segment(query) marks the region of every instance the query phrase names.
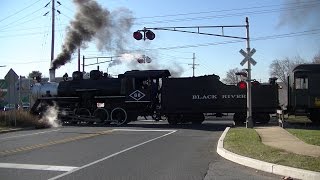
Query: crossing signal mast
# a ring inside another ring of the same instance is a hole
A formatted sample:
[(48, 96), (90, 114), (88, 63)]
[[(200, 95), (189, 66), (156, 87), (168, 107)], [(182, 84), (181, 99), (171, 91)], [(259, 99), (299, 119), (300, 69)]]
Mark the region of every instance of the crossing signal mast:
[[(197, 34), (207, 35), (221, 37), (239, 39), (246, 40), (246, 44), (247, 46), (246, 51), (240, 49), (240, 53), (245, 57), (240, 64), (243, 66), (246, 62), (248, 66), (246, 70), (248, 75), (246, 80), (247, 98), (247, 114), (246, 127), (249, 128), (253, 128), (252, 112), (251, 87), (251, 64), (255, 66), (256, 62), (251, 56), (257, 51), (254, 49), (251, 50), (250, 46), (249, 29), (249, 21), (247, 16), (246, 19), (246, 24), (245, 25), (241, 25), (219, 26), (201, 26), (179, 27), (167, 27), (151, 28), (147, 28), (145, 27), (141, 30), (137, 30), (137, 31), (133, 33), (133, 37), (137, 40), (144, 40), (149, 39), (147, 40), (152, 40), (155, 38), (155, 34), (150, 30), (161, 30), (172, 31), (188, 33)], [(227, 28), (246, 28), (246, 37), (235, 36), (225, 35), (224, 33), (224, 29)], [(200, 32), (200, 29), (205, 29), (208, 28), (221, 28), (222, 32), (221, 34), (205, 33), (207, 32)], [(196, 29), (196, 31), (182, 30), (184, 29)], [(245, 88), (243, 84), (241, 88)]]

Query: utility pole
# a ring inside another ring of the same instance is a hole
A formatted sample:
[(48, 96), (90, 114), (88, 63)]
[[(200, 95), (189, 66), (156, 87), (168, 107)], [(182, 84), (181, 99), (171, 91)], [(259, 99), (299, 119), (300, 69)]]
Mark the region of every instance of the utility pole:
[(188, 65), (192, 65), (193, 73), (193, 77), (195, 77), (195, 66), (200, 64), (195, 64), (195, 53), (193, 53), (193, 57), (192, 60), (193, 58), (193, 63), (192, 64), (188, 64)]
[(52, 32), (51, 47), (51, 63), (53, 62), (54, 58), (54, 46), (55, 30), (55, 0), (52, 0)]
[[(247, 83), (247, 119), (246, 128), (253, 128), (252, 111), (252, 105), (251, 83), (251, 63), (249, 60), (247, 64), (248, 65), (247, 74), (248, 74)], [(249, 27), (249, 21), (247, 16), (246, 18), (246, 32), (247, 50), (247, 54), (250, 54), (251, 51), (250, 46)]]
[(81, 60), (80, 53), (80, 46), (78, 49), (78, 70), (80, 73), (80, 58)]

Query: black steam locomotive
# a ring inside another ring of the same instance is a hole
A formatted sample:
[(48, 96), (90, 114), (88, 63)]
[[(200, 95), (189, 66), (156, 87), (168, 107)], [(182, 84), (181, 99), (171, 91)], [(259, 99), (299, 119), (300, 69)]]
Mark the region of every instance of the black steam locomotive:
[[(33, 88), (33, 97), (35, 101), (31, 111), (36, 114), (42, 113), (47, 107), (56, 105), (59, 109), (59, 115), (61, 120), (65, 122), (72, 123), (80, 122), (114, 124), (120, 125), (137, 120), (137, 116), (152, 116), (154, 120), (158, 120), (162, 117), (166, 117), (169, 124), (174, 124), (191, 122), (195, 124), (200, 124), (205, 120), (204, 113), (212, 113), (217, 116), (221, 116), (224, 113), (234, 113), (234, 120), (237, 125), (246, 122), (246, 87), (244, 82), (241, 82), (237, 85), (226, 85), (219, 80), (219, 76), (213, 75), (209, 75), (196, 77), (174, 78), (169, 78), (170, 74), (169, 70), (149, 70), (137, 71), (139, 70), (128, 71), (118, 76), (118, 78), (112, 78), (98, 70), (90, 71), (90, 79), (83, 79), (83, 73), (77, 71), (73, 73), (71, 81), (66, 79), (58, 83), (54, 83), (36, 84)], [(252, 100), (253, 120), (263, 123), (268, 123), (271, 114), (275, 113), (279, 105), (278, 100), (278, 86), (275, 82), (275, 79), (270, 79), (270, 83), (253, 83), (252, 90)]]

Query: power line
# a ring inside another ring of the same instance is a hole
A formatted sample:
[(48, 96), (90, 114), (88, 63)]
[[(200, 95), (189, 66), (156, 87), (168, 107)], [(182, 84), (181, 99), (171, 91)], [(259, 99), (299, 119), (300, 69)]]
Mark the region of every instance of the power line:
[[(202, 16), (186, 18), (171, 19), (167, 20), (162, 20), (146, 22), (135, 23), (135, 25), (155, 24), (167, 23), (174, 22), (183, 22), (188, 21), (203, 20), (215, 18), (222, 18), (238, 16), (249, 15), (265, 14), (279, 12), (293, 10), (301, 9), (310, 8), (310, 6), (314, 7), (320, 5), (320, 3), (319, 1), (313, 4), (298, 5), (293, 7), (287, 8), (270, 9), (264, 10), (249, 11), (245, 12), (232, 13), (228, 14), (224, 14), (208, 16)], [(248, 8), (246, 9), (250, 9), (252, 8)]]
[[(320, 34), (320, 29), (315, 29), (313, 30), (309, 30), (298, 32), (297, 32), (282, 34), (267, 36), (265, 36), (253, 38), (251, 38), (251, 41), (258, 41), (265, 40), (276, 39), (301, 36), (307, 35)], [(168, 47), (152, 48), (144, 49), (147, 50), (165, 50), (178, 49), (189, 48), (202, 47), (219, 45), (237, 43), (243, 42), (246, 40), (231, 40), (233, 41), (228, 41), (212, 43), (208, 43), (192, 45), (188, 45), (178, 46)]]
[(183, 13), (177, 14), (171, 14), (163, 15), (153, 16), (139, 17), (134, 19), (145, 19), (158, 18), (167, 17), (184, 16), (189, 15), (206, 14), (213, 13), (226, 12), (233, 11), (244, 10), (255, 9), (259, 9), (271, 7), (275, 7), (287, 5), (303, 4), (307, 4), (306, 5), (311, 2), (311, 3), (316, 2), (320, 2), (317, 0), (313, 0), (315, 1), (303, 2), (296, 2), (290, 3), (278, 4), (268, 5), (260, 6), (256, 6), (244, 8), (225, 9), (221, 10), (214, 10), (210, 11), (196, 12)]
[(8, 26), (9, 26), (18, 22), (21, 20), (26, 18), (33, 14), (37, 13), (38, 12), (44, 8), (42, 6), (41, 8), (37, 10), (32, 12), (33, 13), (30, 13), (27, 15), (21, 18), (6, 25), (2, 27), (1, 27), (0, 31), (1, 30), (8, 28)]
[(18, 14), (26, 9), (27, 9), (40, 1), (42, 0), (39, 0), (35, 2), (20, 10), (15, 12), (15, 13), (12, 14), (0, 20), (0, 22), (1, 22), (9, 18)]
[(73, 13), (75, 12), (66, 6), (62, 4), (61, 5), (61, 6), (69, 11), (69, 12)]
[[(295, 9), (300, 7), (301, 8), (306, 8), (309, 6), (315, 6), (320, 5), (319, 1), (311, 1), (311, 3), (316, 3), (314, 4), (298, 3), (287, 3), (287, 5), (297, 5), (290, 8), (271, 9), (267, 10), (254, 11), (248, 12), (244, 12), (229, 14), (225, 14), (210, 16), (195, 17), (179, 19), (166, 20), (149, 22), (141, 23), (135, 23), (135, 25), (144, 24), (154, 24), (171, 22), (190, 21), (197, 20), (201, 20), (215, 18), (222, 18), (236, 16), (251, 14), (259, 14), (272, 13), (281, 11), (285, 11)], [(279, 5), (267, 5), (265, 6), (258, 6), (246, 8), (239, 8), (228, 10), (220, 10), (203, 12), (195, 13), (184, 13), (180, 14), (164, 15), (158, 17), (165, 17), (178, 16), (192, 14), (200, 14), (214, 12), (225, 12), (239, 10), (248, 9), (261, 8), (270, 7), (281, 6)], [(37, 19), (35, 18), (21, 23), (18, 25), (24, 24)], [(69, 19), (74, 19), (63, 13), (61, 13), (61, 14)], [(152, 17), (148, 17), (136, 18), (139, 19), (157, 17), (159, 16), (150, 16)], [(2, 32), (7, 29), (13, 27), (6, 27), (8, 28), (0, 29)], [(61, 6), (65, 8), (67, 8), (62, 4)], [(71, 11), (70, 9), (67, 10)]]
[[(44, 33), (48, 33), (46, 32), (29, 32), (31, 33), (18, 34), (14, 34), (8, 35), (0, 36), (0, 38), (6, 38), (15, 37), (19, 37), (33, 35), (43, 35)], [(64, 29), (59, 29), (61, 30), (56, 30), (56, 32), (61, 32), (66, 30)]]

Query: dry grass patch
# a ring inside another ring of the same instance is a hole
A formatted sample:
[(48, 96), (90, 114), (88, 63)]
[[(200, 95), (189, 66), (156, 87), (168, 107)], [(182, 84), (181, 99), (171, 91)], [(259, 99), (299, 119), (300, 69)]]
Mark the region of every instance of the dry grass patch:
[(10, 111), (0, 112), (0, 125), (2, 128), (11, 126), (22, 127), (28, 127), (43, 128), (50, 127), (48, 123), (42, 122), (40, 122), (38, 117), (31, 114), (27, 111), (19, 110), (14, 110)]

